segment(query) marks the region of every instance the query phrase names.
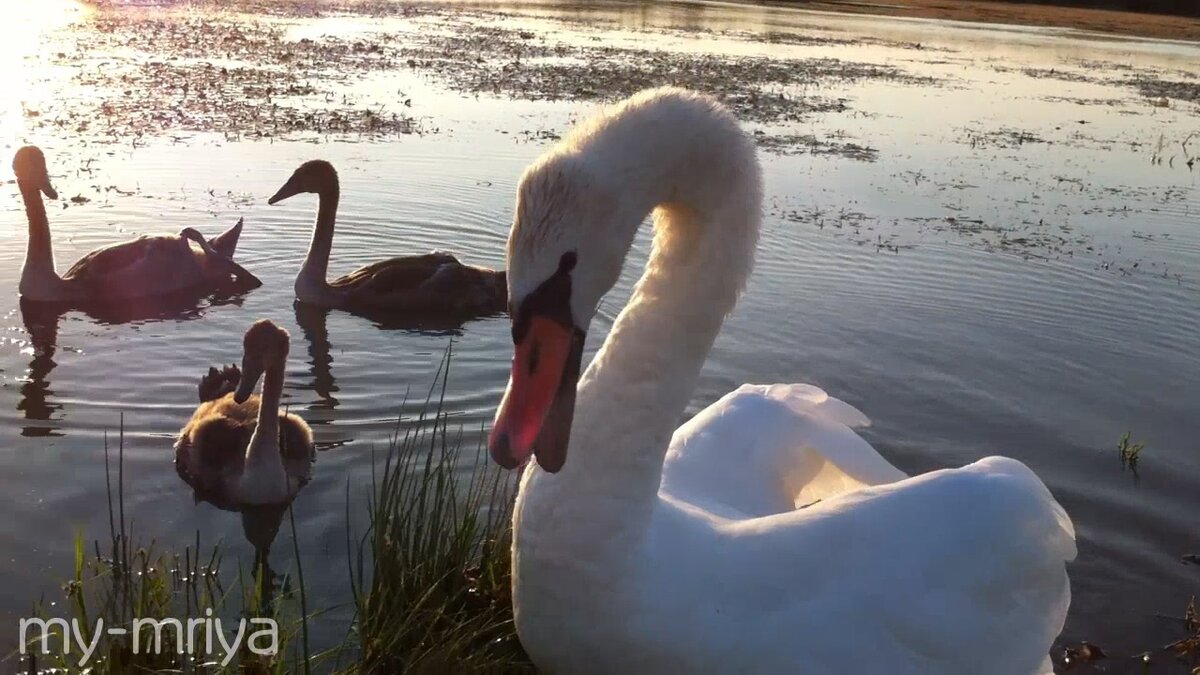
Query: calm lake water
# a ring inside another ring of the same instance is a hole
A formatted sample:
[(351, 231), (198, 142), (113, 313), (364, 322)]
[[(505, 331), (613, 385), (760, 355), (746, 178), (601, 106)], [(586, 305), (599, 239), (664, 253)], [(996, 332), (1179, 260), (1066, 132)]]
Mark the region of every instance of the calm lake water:
[[(372, 469), (408, 399), (422, 398), (449, 343), (455, 345), (447, 405), (472, 444), (503, 392), (511, 349), (506, 317), (455, 326), (382, 324), (342, 312), (303, 312), (293, 308), (292, 281), (307, 247), (316, 199), (304, 196), (270, 208), (265, 201), (302, 160), (325, 157), (341, 171), (343, 198), (330, 268), (335, 275), (384, 256), (447, 249), (473, 264), (500, 266), (520, 170), (582, 115), (645, 84), (676, 82), (715, 91), (731, 101), (761, 138), (767, 187), (765, 230), (753, 281), (710, 356), (692, 403), (694, 412), (743, 382), (811, 382), (858, 406), (874, 421), (866, 436), (884, 456), (906, 471), (921, 472), (1003, 453), (1030, 464), (1072, 515), (1080, 534), (1079, 558), (1070, 568), (1074, 598), (1062, 643), (1090, 640), (1114, 655), (1137, 653), (1178, 639), (1186, 601), (1200, 589), (1200, 568), (1180, 558), (1200, 551), (1200, 195), (1190, 159), (1200, 154), (1200, 46), (1023, 29), (839, 16), (762, 7), (689, 4), (343, 5), (246, 3), (244, 13), (140, 4), (100, 11), (61, 0), (46, 0), (16, 12), (0, 30), (0, 57), (25, 64), (0, 75), (7, 96), (0, 106), (1, 182), (11, 179), (8, 156), (26, 141), (44, 147), (62, 202), (49, 208), (59, 271), (92, 248), (132, 236), (193, 226), (212, 235), (244, 216), (246, 225), (236, 258), (266, 284), (242, 297), (211, 299), (165, 317), (26, 316), (15, 295), (26, 242), (25, 219), (15, 184), (0, 184), (0, 510), (0, 647), (14, 646), (17, 621), (40, 598), (56, 601), (72, 567), (73, 538), (107, 535), (104, 446), (125, 419), (126, 509), (142, 539), (182, 547), (199, 532), (248, 564), (252, 554), (237, 516), (194, 501), (172, 468), (172, 439), (195, 405), (197, 378), (211, 365), (240, 360), (241, 333), (257, 317), (273, 318), (293, 334), (284, 402), (311, 422), (322, 452), (293, 509), (311, 607), (340, 607), (317, 624), (318, 642), (338, 641), (349, 618), (345, 502), (362, 512)], [(644, 232), (616, 291), (601, 309), (604, 326), (616, 315), (649, 250)], [(1125, 431), (1146, 444), (1135, 477), (1118, 459), (1117, 442)], [(286, 524), (271, 557), (280, 572), (294, 568)]]

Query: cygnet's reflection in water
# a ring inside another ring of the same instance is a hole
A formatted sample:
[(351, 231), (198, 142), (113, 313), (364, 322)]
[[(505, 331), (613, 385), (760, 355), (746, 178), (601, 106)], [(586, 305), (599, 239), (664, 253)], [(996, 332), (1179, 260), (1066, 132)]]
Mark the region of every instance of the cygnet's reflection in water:
[(78, 312), (97, 324), (109, 326), (162, 320), (187, 321), (204, 317), (210, 308), (230, 305), (241, 306), (250, 288), (247, 284), (231, 284), (216, 291), (199, 295), (193, 292), (128, 301), (118, 305), (74, 306), (65, 304), (20, 302), (22, 321), (29, 337), (32, 355), (26, 376), (21, 383), (17, 408), (31, 424), (24, 426), (21, 432), (25, 437), (61, 436), (54, 422), (63, 405), (53, 400), (54, 392), (48, 377), (57, 365), (55, 357), (59, 350), (59, 325), (68, 313)]
[(312, 377), (311, 388), (321, 401), (312, 405), (316, 408), (333, 409), (340, 405), (335, 395), (339, 391), (331, 367), (333, 361), (331, 353), (332, 346), (329, 337), (327, 321), (330, 310), (295, 301), (294, 306), (296, 322), (300, 327), (308, 344), (309, 363)]
[[(275, 591), (280, 590), (277, 581), (279, 576), (270, 566), (270, 551), (279, 531), (283, 519), (287, 514), (299, 491), (289, 501), (279, 504), (271, 504), (257, 505), (222, 502), (211, 493), (203, 493), (193, 487), (193, 499), (195, 503), (206, 502), (222, 510), (240, 514), (243, 534), (246, 540), (251, 546), (254, 553), (253, 572), (264, 594), (264, 602), (269, 603)], [(181, 471), (179, 475), (188, 482)]]
[[(32, 347), (32, 357), (25, 377), (20, 386), (20, 398), (16, 409), (24, 414), (25, 419), (40, 422), (48, 422), (62, 406), (50, 400), (54, 393), (47, 378), (58, 363), (54, 360), (58, 346), (58, 326), (62, 313), (45, 310), (42, 306), (21, 304), (22, 319)], [(22, 428), (22, 436), (31, 437), (60, 436), (54, 425), (27, 425)]]
[[(315, 455), (311, 429), (301, 417), (279, 410), (290, 340), (287, 332), (268, 320), (259, 320), (244, 333), (242, 367), (228, 366), (220, 370), (211, 367), (198, 385), (199, 405), (180, 433), (175, 446), (176, 473), (194, 490), (195, 501), (206, 501), (222, 509), (240, 512), (243, 517), (243, 529), (263, 570), (269, 572), (267, 558), (284, 512), (310, 479)], [(261, 395), (252, 394), (260, 378), (264, 382)]]
[(246, 506), (241, 507), (241, 515), (243, 534), (254, 550), (254, 563), (253, 568), (255, 576), (263, 593), (264, 604), (269, 604), (278, 588), (277, 581), (278, 575), (270, 566), (270, 548), (276, 538), (283, 518), (291, 504), (272, 505)]

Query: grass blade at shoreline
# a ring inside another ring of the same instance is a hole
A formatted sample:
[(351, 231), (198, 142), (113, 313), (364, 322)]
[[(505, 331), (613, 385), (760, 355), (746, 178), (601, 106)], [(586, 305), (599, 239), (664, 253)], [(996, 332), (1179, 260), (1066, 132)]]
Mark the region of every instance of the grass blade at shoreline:
[(511, 510), (515, 486), (510, 475), (490, 465), (481, 444), (472, 456), (463, 454), (461, 430), (451, 433), (444, 407), (451, 352), (448, 348), (420, 414), (392, 443), (380, 473), (374, 476), (369, 527), (358, 546), (354, 595), (356, 599), (356, 631), (362, 672), (508, 672), (533, 670), (516, 637), (513, 623), (510, 584)]

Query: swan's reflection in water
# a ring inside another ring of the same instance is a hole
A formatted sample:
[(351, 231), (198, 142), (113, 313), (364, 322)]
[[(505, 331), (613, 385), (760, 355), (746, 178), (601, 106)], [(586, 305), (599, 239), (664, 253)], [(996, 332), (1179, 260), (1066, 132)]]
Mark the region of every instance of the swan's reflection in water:
[(54, 391), (49, 380), (50, 374), (58, 364), (55, 357), (59, 350), (59, 325), (67, 314), (78, 312), (97, 324), (106, 326), (167, 320), (188, 321), (204, 317), (209, 309), (226, 305), (241, 306), (250, 287), (231, 284), (214, 292), (199, 294), (191, 292), (153, 298), (132, 300), (119, 305), (81, 306), (53, 303), (33, 303), (21, 299), (20, 310), (23, 324), (29, 338), (32, 353), (29, 365), (20, 387), (20, 397), (16, 409), (31, 423), (22, 427), (21, 434), (27, 437), (62, 436), (55, 423), (63, 405), (53, 401)]
[[(307, 343), (310, 383), (296, 387), (312, 391), (320, 398), (307, 406), (310, 411), (326, 411), (330, 413), (341, 404), (336, 395), (339, 390), (333, 371), (333, 345), (329, 337), (328, 320), (333, 310), (297, 301), (293, 303), (296, 321)], [(386, 331), (399, 331), (422, 336), (451, 338), (461, 336), (466, 323), (495, 316), (472, 313), (419, 313), (415, 312), (393, 313), (356, 310), (350, 314), (372, 322), (376, 328)], [(313, 426), (330, 425), (332, 414), (307, 416), (306, 420)], [(318, 450), (325, 451), (348, 443), (349, 439), (316, 443)]]
[[(490, 314), (442, 312), (395, 312), (355, 310), (350, 314), (368, 320), (378, 329), (386, 331), (400, 331), (431, 337), (457, 337), (462, 335), (464, 326), (469, 322), (504, 316), (504, 313)], [(297, 322), (309, 343), (310, 363), (313, 367), (315, 390), (322, 385), (333, 386), (333, 377), (328, 366), (333, 362), (330, 354), (331, 347), (327, 326), (328, 317), (334, 310), (307, 304), (296, 300), (293, 305)]]
[(238, 513), (241, 519), (242, 531), (254, 554), (252, 572), (262, 598), (264, 606), (269, 605), (279, 591), (284, 590), (281, 586), (281, 575), (271, 567), (270, 560), (271, 548), (276, 539), (283, 520), (295, 499), (284, 504), (266, 505), (248, 505), (240, 506), (214, 503), (194, 493), (194, 502), (207, 502), (222, 510)]

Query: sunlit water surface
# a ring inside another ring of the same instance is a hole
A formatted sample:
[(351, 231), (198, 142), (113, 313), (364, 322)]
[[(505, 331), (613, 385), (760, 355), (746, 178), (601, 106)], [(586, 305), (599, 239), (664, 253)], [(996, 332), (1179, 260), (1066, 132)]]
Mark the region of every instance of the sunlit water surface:
[[(928, 86), (878, 81), (816, 87), (813, 94), (846, 99), (848, 110), (757, 129), (852, 142), (877, 152), (866, 160), (835, 154), (762, 154), (767, 186), (765, 229), (754, 278), (708, 360), (690, 410), (695, 411), (742, 382), (811, 382), (858, 406), (874, 420), (865, 435), (885, 457), (910, 473), (963, 464), (994, 453), (1016, 457), (1033, 467), (1073, 516), (1080, 536), (1079, 559), (1070, 567), (1074, 597), (1064, 641), (1092, 640), (1119, 654), (1139, 651), (1178, 638), (1177, 618), (1200, 583), (1200, 568), (1181, 564), (1181, 555), (1200, 552), (1200, 195), (1183, 140), (1200, 129), (1197, 104), (1171, 99), (1164, 108), (1127, 85), (1031, 76), (1026, 70), (1135, 68), (1183, 77), (1200, 59), (1197, 46), (916, 22), (848, 18), (754, 7), (604, 5), (593, 9), (544, 4), (475, 10), (466, 20), (549, 33), (568, 43), (605, 42), (724, 54), (819, 56), (890, 65), (936, 80)], [(195, 404), (197, 378), (209, 365), (239, 360), (241, 332), (255, 319), (267, 316), (292, 331), (285, 403), (311, 422), (321, 448), (313, 478), (293, 507), (311, 607), (341, 607), (316, 625), (318, 642), (339, 640), (349, 615), (345, 541), (347, 492), (360, 512), (372, 468), (408, 398), (422, 398), (449, 343), (455, 344), (447, 406), (469, 437), (490, 419), (505, 382), (511, 344), (505, 317), (414, 330), (337, 312), (300, 314), (293, 308), (292, 280), (307, 246), (315, 199), (301, 196), (274, 208), (264, 202), (300, 161), (323, 156), (340, 168), (343, 196), (331, 266), (335, 274), (386, 255), (449, 249), (473, 264), (500, 266), (518, 175), (550, 143), (540, 131), (560, 133), (596, 105), (458, 94), (418, 71), (378, 73), (346, 86), (385, 102), (402, 90), (414, 115), (438, 131), (377, 140), (342, 136), (252, 141), (199, 133), (69, 142), (31, 118), (22, 103), (70, 89), (71, 67), (58, 65), (36, 87), (28, 71), (6, 69), (0, 127), (6, 180), (10, 152), (26, 141), (45, 146), (62, 199), (50, 214), (59, 269), (94, 247), (137, 234), (196, 226), (210, 234), (246, 217), (238, 259), (266, 283), (248, 295), (201, 303), (184, 315), (127, 321), (75, 312), (34, 320), (22, 316), (15, 294), (27, 233), (15, 184), (0, 189), (0, 315), (0, 510), (0, 634), (7, 649), (17, 622), (38, 598), (55, 599), (71, 568), (73, 537), (107, 534), (104, 451), (124, 417), (126, 505), (140, 536), (166, 545), (223, 539), (233, 555), (251, 557), (237, 517), (194, 501), (173, 470), (171, 443)], [(6, 61), (31, 55), (64, 27), (86, 32), (92, 12), (44, 1), (17, 18), (0, 47)], [(296, 37), (401, 29), (405, 20), (344, 17), (281, 20)], [(645, 262), (649, 238), (643, 233), (616, 291), (604, 305), (588, 346), (595, 350)], [(752, 36), (765, 31), (888, 39), (891, 44), (764, 44)], [(1117, 441), (1126, 430), (1146, 444), (1136, 477), (1117, 460)], [(278, 570), (293, 567), (286, 525), (271, 559)], [(972, 231), (977, 222), (1009, 232)]]

